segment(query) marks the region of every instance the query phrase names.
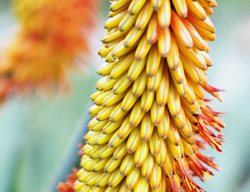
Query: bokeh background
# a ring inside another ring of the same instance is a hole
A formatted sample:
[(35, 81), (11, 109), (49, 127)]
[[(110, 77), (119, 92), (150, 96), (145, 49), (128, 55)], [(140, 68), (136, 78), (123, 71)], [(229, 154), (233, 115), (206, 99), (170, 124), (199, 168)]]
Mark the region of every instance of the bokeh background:
[[(107, 16), (108, 1), (105, 2), (96, 18), (98, 22), (95, 31), (90, 37), (92, 53), (85, 60), (89, 67), (84, 73), (72, 74), (71, 78), (72, 84), (71, 92), (64, 95), (46, 97), (41, 95), (31, 99), (12, 98), (0, 108), (0, 192), (54, 192), (57, 179), (64, 179), (71, 170), (70, 165), (77, 160), (77, 143), (81, 141), (85, 129), (84, 125), (88, 118), (87, 108), (90, 104), (89, 95), (94, 92), (95, 82), (98, 78), (95, 70), (104, 62), (95, 54), (101, 45), (99, 40), (104, 32), (102, 27)], [(211, 44), (211, 55), (214, 65), (209, 71), (210, 83), (226, 90), (222, 95), (223, 103), (214, 103), (217, 110), (225, 112), (224, 119), (228, 127), (224, 130), (225, 140), (223, 147), (223, 153), (208, 151), (215, 158), (221, 169), (212, 179), (201, 185), (209, 192), (250, 192), (250, 74), (250, 0), (218, 0), (218, 5), (212, 18), (217, 28), (217, 40)], [(17, 27), (17, 23), (10, 7), (10, 1), (0, 0), (0, 53), (14, 37)]]

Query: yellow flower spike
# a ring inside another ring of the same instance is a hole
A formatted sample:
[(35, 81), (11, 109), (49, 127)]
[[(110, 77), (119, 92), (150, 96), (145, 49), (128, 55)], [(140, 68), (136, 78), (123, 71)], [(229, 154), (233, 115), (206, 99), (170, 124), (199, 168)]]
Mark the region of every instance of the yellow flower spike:
[(153, 190), (158, 189), (160, 186), (162, 178), (162, 171), (161, 167), (156, 164), (155, 163), (153, 170), (151, 174), (150, 181), (150, 185), (152, 189)]
[(138, 30), (140, 30), (144, 29), (147, 25), (153, 13), (153, 8), (150, 3), (151, 2), (146, 2), (148, 3), (145, 3), (144, 7), (143, 7), (138, 16), (135, 24), (135, 28)]
[(102, 108), (96, 116), (96, 118), (98, 121), (102, 121), (107, 120), (114, 109), (115, 106), (112, 106), (108, 107), (103, 107), (103, 110)]
[(98, 132), (90, 131), (85, 135), (84, 139), (87, 141), (90, 139), (95, 138), (94, 136), (98, 136), (101, 132)]
[(188, 30), (190, 34), (192, 37), (194, 45), (194, 47), (201, 51), (208, 51), (209, 49), (206, 42), (205, 42), (195, 28), (188, 20), (184, 19), (182, 21)]
[(170, 127), (170, 119), (168, 111), (165, 111), (165, 113), (161, 122), (157, 127), (157, 129), (159, 136), (163, 138), (163, 139), (167, 139), (169, 133)]
[[(95, 104), (90, 110), (92, 119), (89, 124), (89, 132), (86, 136), (87, 145), (83, 147), (84, 154), (90, 158), (82, 159), (82, 170), (84, 177), (78, 176), (77, 186), (82, 183), (81, 188), (89, 187), (93, 190), (114, 191), (122, 192), (131, 191), (139, 192), (144, 191), (156, 192), (203, 191), (195, 182), (193, 177), (198, 176), (202, 181), (212, 174), (208, 167), (217, 168), (215, 164), (207, 157), (200, 153), (207, 144), (221, 152), (220, 146), (223, 140), (220, 136), (210, 130), (215, 130), (220, 132), (224, 125), (219, 119), (220, 113), (214, 111), (208, 104), (209, 100), (205, 98), (205, 91), (217, 97), (220, 90), (208, 84), (207, 71), (212, 62), (208, 54), (209, 50), (207, 41), (215, 39), (215, 28), (208, 16), (216, 4), (214, 0), (147, 0), (114, 0), (111, 5), (109, 18), (106, 24), (107, 34), (100, 53), (103, 58), (108, 62), (98, 71), (104, 78), (97, 82), (97, 93), (90, 95)], [(95, 183), (84, 175), (96, 178)], [(100, 181), (103, 175), (105, 181)], [(90, 165), (94, 165), (90, 171)], [(77, 188), (77, 192), (82, 190)]]
[(101, 174), (102, 173), (95, 173), (90, 177), (86, 178), (85, 183), (92, 188), (91, 191), (93, 189), (97, 179), (100, 178)]
[(120, 105), (117, 105), (115, 109), (114, 109), (110, 115), (109, 119), (111, 122), (115, 122), (120, 121), (124, 119), (127, 113), (127, 111), (123, 110), (122, 105), (123, 104), (118, 104)]
[(103, 169), (105, 173), (110, 173), (117, 169), (119, 167), (121, 163), (121, 159), (115, 160), (111, 158), (108, 160), (109, 161), (104, 164), (104, 168)]
[(162, 139), (160, 138), (159, 134), (156, 133), (158, 132), (154, 132), (151, 139), (150, 138), (149, 145), (150, 151), (153, 156), (155, 156), (159, 154), (161, 149), (161, 143)]
[(150, 109), (153, 103), (155, 97), (155, 93), (151, 91), (146, 90), (146, 92), (145, 90), (141, 98), (141, 107), (143, 112), (148, 112)]
[(143, 33), (145, 31), (143, 30), (139, 30), (135, 28), (134, 28), (131, 30), (130, 31), (126, 37), (124, 41), (124, 46), (127, 47), (134, 47)]
[(119, 145), (114, 152), (113, 156), (112, 157), (114, 160), (121, 159), (126, 155), (127, 151), (126, 147), (126, 143), (122, 143), (124, 144)]
[(101, 150), (96, 153), (99, 155), (98, 158), (103, 159), (110, 157), (113, 153), (115, 149), (109, 146), (105, 148), (103, 148), (105, 149), (101, 151)]
[(215, 27), (209, 17), (205, 17), (207, 18), (203, 21), (200, 20), (196, 18), (191, 15), (190, 14), (189, 18), (191, 22), (192, 22), (194, 26), (198, 26), (198, 27), (203, 29), (212, 33), (215, 33), (216, 30)]
[(2, 102), (11, 95), (24, 95), (37, 91), (65, 90), (68, 84), (68, 72), (72, 69), (77, 67), (76, 60), (83, 62), (81, 56), (89, 52), (87, 37), (93, 29), (95, 21), (95, 17), (98, 1), (76, 0), (39, 0), (35, 2), (31, 0), (13, 0), (13, 8), (20, 26), (16, 39), (14, 41), (6, 51), (4, 58), (1, 62), (0, 77), (0, 101)]
[(134, 95), (131, 89), (126, 95), (123, 100), (120, 108), (121, 108), (122, 111), (128, 111), (132, 108), (135, 103), (137, 99), (137, 96)]
[(158, 126), (161, 122), (164, 116), (165, 112), (165, 107), (163, 106), (158, 105), (157, 102), (154, 101), (152, 107), (151, 105), (150, 115), (152, 123), (156, 126)]
[(134, 130), (130, 135), (127, 141), (127, 150), (129, 154), (130, 152), (130, 154), (135, 152), (138, 148), (140, 144), (141, 140), (140, 142), (141, 137), (140, 139), (140, 133), (138, 129), (134, 129)]
[(121, 94), (125, 92), (132, 83), (127, 77), (128, 76), (123, 76), (122, 78), (117, 81), (113, 88), (113, 93), (117, 95), (117, 94)]
[(167, 70), (164, 70), (162, 79), (160, 83), (159, 87), (156, 91), (156, 98), (157, 104), (161, 106), (165, 106), (167, 103), (169, 92), (169, 74)]
[(129, 175), (134, 168), (135, 166), (135, 164), (133, 160), (133, 156), (128, 154), (128, 155), (125, 156), (121, 164), (120, 165), (120, 169), (119, 169), (121, 173), (125, 176)]
[(144, 115), (144, 113), (141, 107), (139, 102), (137, 102), (133, 108), (131, 112), (129, 122), (131, 126), (136, 127), (141, 121)]
[(151, 0), (151, 3), (155, 11), (157, 11), (159, 9), (163, 2), (163, 0)]
[(185, 138), (189, 139), (190, 142), (193, 136), (193, 134), (192, 130), (193, 132), (191, 124), (188, 120), (187, 123), (187, 124), (180, 128), (179, 129), (179, 130), (181, 134), (181, 136), (183, 136)]
[(98, 160), (98, 161), (94, 166), (93, 164), (92, 171), (96, 172), (100, 171), (104, 169), (104, 167), (108, 161), (108, 159), (104, 159), (102, 160)]
[(96, 131), (101, 131), (103, 128), (104, 127), (108, 124), (108, 120), (103, 121), (99, 121), (96, 119), (92, 119), (88, 125), (89, 130)]
[(206, 70), (207, 68), (206, 61), (202, 55), (198, 50), (194, 49), (189, 49), (182, 46), (180, 46), (181, 51), (182, 49), (183, 54), (185, 54), (187, 59), (189, 60), (197, 67), (203, 70)]
[(157, 13), (159, 26), (162, 28), (168, 28), (170, 24), (171, 20), (171, 4), (170, 0), (163, 0), (162, 4), (159, 8), (159, 11)]
[(171, 143), (175, 145), (179, 145), (181, 142), (181, 140), (179, 132), (176, 127), (172, 124), (171, 123), (169, 134), (167, 138), (167, 140), (171, 142)]
[(194, 145), (191, 145), (184, 140), (182, 142), (184, 153), (184, 154), (188, 156), (192, 156), (195, 152), (195, 151), (194, 147), (195, 149)]
[(186, 0), (172, 0), (174, 6), (177, 13), (180, 17), (186, 17), (188, 13), (187, 4), (186, 5)]
[(78, 181), (76, 183), (75, 181), (74, 190), (79, 191), (84, 189), (85, 192), (86, 190), (86, 192), (90, 190), (91, 188), (88, 186), (87, 186), (84, 184)]
[(175, 34), (177, 39), (181, 41), (183, 45), (184, 44), (187, 48), (192, 48), (193, 46), (193, 40), (189, 32), (186, 27), (183, 23), (182, 21), (177, 14), (173, 11), (172, 10), (172, 15), (171, 26)]
[(82, 172), (79, 171), (77, 176), (78, 176), (80, 182), (84, 182), (88, 177), (88, 174), (91, 174), (91, 176), (94, 175), (94, 172), (90, 172), (84, 171), (85, 172), (81, 171)]
[(115, 171), (111, 173), (108, 184), (109, 187), (115, 187), (122, 181), (124, 177), (121, 172), (117, 169), (116, 171), (115, 169)]
[[(115, 189), (115, 188), (113, 188), (114, 190), (111, 191), (113, 192), (117, 191), (122, 192), (131, 192), (132, 190), (127, 189), (126, 184), (125, 186), (125, 182), (122, 183), (122, 185), (121, 183), (119, 187)], [(106, 192), (108, 192), (107, 190)]]
[[(168, 149), (164, 146), (161, 150), (161, 152), (166, 156), (163, 156), (164, 160), (162, 163), (164, 164), (160, 164), (161, 162), (158, 163), (163, 169), (166, 176), (168, 176), (168, 177), (173, 175), (175, 169), (174, 165), (174, 161), (171, 155), (169, 150), (166, 150)], [(159, 155), (156, 156), (156, 162), (159, 158)]]
[(109, 77), (103, 77), (105, 78), (101, 78), (98, 82), (97, 80), (96, 87), (96, 89), (100, 91), (109, 91), (111, 88), (112, 90), (112, 88), (116, 82), (114, 79), (110, 79)]
[(96, 163), (98, 163), (99, 160), (97, 160), (91, 161), (91, 157), (90, 159), (87, 155), (84, 155), (81, 159), (81, 165), (85, 168), (83, 169), (90, 172), (90, 170), (91, 172)]
[(141, 137), (143, 141), (149, 141), (149, 140), (152, 136), (154, 130), (154, 126), (153, 123), (148, 115), (145, 115), (141, 123), (140, 134)]
[(103, 133), (98, 136), (100, 137), (96, 137), (96, 139), (94, 143), (92, 144), (99, 145), (107, 144), (112, 135), (110, 134), (108, 135)]
[(145, 59), (145, 58), (149, 51), (151, 47), (151, 46), (146, 37), (145, 35), (140, 42), (137, 48), (135, 53), (135, 57), (137, 60), (141, 60)]
[(143, 6), (146, 2), (146, 0), (139, 0), (141, 1), (136, 0), (132, 0), (128, 8), (128, 12), (132, 15), (134, 15), (140, 12)]
[(94, 151), (92, 150), (96, 150), (93, 148), (95, 147), (87, 144), (83, 146), (85, 147), (82, 148), (82, 152), (87, 155), (89, 155)]
[(154, 167), (155, 163), (154, 162), (154, 158), (149, 152), (149, 155), (148, 155), (146, 160), (144, 162), (142, 166), (141, 171), (142, 176), (146, 178), (148, 180), (152, 174)]
[(177, 46), (176, 41), (173, 36), (172, 34), (171, 36), (171, 42), (170, 51), (168, 55), (167, 56), (167, 62), (169, 69), (176, 69), (178, 66), (180, 58), (179, 51), (178, 47)]
[(107, 57), (108, 60), (108, 56), (111, 56), (112, 58), (112, 62), (113, 62), (120, 59), (127, 54), (132, 50), (133, 50), (134, 47), (126, 47), (124, 43), (124, 41), (123, 41), (119, 43)]
[(93, 192), (104, 192), (104, 189), (103, 188), (95, 187), (90, 191)]
[(119, 129), (118, 130), (118, 136), (123, 139), (126, 139), (131, 132), (133, 131), (134, 127), (132, 127), (129, 123), (129, 119), (127, 118), (123, 123)]
[(102, 104), (103, 106), (108, 107), (113, 105), (117, 103), (124, 98), (124, 93), (118, 94), (112, 93), (114, 92), (109, 92), (108, 96), (107, 94), (106, 97), (103, 99)]
[(110, 147), (114, 148), (118, 146), (122, 143), (124, 143), (122, 142), (126, 139), (121, 139), (123, 138), (119, 137), (118, 132), (117, 130), (111, 138), (108, 144)]
[(96, 105), (100, 105), (103, 101), (103, 100), (105, 97), (105, 96), (109, 94), (109, 92), (99, 91), (100, 92), (96, 92), (96, 94), (92, 94), (90, 98), (91, 98)]
[(206, 51), (201, 52), (201, 53), (206, 61), (206, 63), (207, 67), (211, 67), (213, 65), (212, 62), (211, 58), (210, 57), (207, 52), (209, 51), (204, 50)]
[(118, 1), (113, 1), (111, 5), (110, 4), (110, 9), (113, 13), (114, 12), (118, 11), (119, 12), (118, 10), (124, 8), (128, 6), (131, 1), (132, 0), (116, 0)]
[(146, 88), (147, 84), (147, 77), (145, 72), (143, 73), (138, 77), (139, 78), (135, 80), (133, 85), (132, 88), (132, 93), (134, 96), (138, 98), (138, 97), (142, 95)]
[(153, 46), (155, 47), (152, 47), (149, 53), (146, 69), (146, 72), (147, 76), (151, 77), (155, 75), (156, 75), (157, 72), (159, 68), (161, 60), (161, 56), (158, 50), (157, 46)]
[(148, 43), (151, 45), (156, 42), (157, 39), (159, 35), (158, 24), (157, 18), (158, 19), (156, 14), (154, 14), (149, 22), (147, 31), (147, 35), (146, 35)]
[(186, 79), (183, 68), (182, 62), (180, 61), (177, 68), (173, 70), (170, 70), (170, 72), (171, 76), (175, 83), (176, 82), (178, 84), (184, 84), (186, 80)]
[(133, 54), (129, 54), (126, 58), (120, 60), (120, 63), (119, 63), (113, 67), (112, 68), (108, 74), (110, 74), (110, 77), (113, 79), (115, 79), (119, 77), (128, 70), (129, 66), (129, 62), (130, 63), (132, 62), (134, 58)]
[(146, 65), (146, 59), (142, 59), (144, 60), (134, 60), (131, 65), (128, 71), (128, 74), (127, 75), (129, 80), (134, 81), (139, 77), (143, 70), (145, 65)]
[(106, 29), (110, 30), (117, 27), (126, 14), (126, 11), (122, 11), (124, 12), (119, 12), (118, 14), (113, 17), (111, 17), (106, 21), (105, 26)]
[(102, 106), (92, 105), (89, 109), (88, 111), (91, 117), (94, 118), (99, 112), (103, 107)]
[(168, 140), (167, 139), (167, 144), (174, 159), (177, 160), (181, 159), (183, 156), (183, 151), (180, 144), (178, 145), (176, 145), (172, 143)]
[(147, 180), (145, 178), (141, 177), (140, 178), (134, 190), (134, 192), (142, 192), (140, 191), (149, 192), (150, 191), (149, 184)]
[(124, 32), (125, 32), (129, 31), (136, 21), (137, 17), (137, 15), (130, 15), (128, 12), (124, 18), (123, 18), (118, 27), (119, 31)]
[(170, 30), (168, 29), (162, 29), (159, 35), (158, 44), (159, 54), (161, 54), (161, 57), (167, 57), (168, 54), (170, 50), (171, 42), (171, 37)]
[(205, 20), (207, 16), (205, 11), (199, 2), (191, 0), (186, 0), (188, 8), (191, 13), (191, 14), (195, 15), (198, 19), (203, 20)]
[[(98, 54), (102, 57), (106, 57), (111, 50), (114, 50), (112, 49), (116, 46), (114, 45), (111, 46), (103, 47), (99, 50)], [(113, 65), (109, 65), (109, 67), (109, 68), (107, 66), (107, 69), (109, 69), (112, 68), (110, 66), (111, 66)], [(101, 70), (101, 69), (102, 68), (98, 69)], [(105, 72), (104, 76), (106, 74)]]
[(126, 33), (120, 31), (116, 29), (113, 29), (113, 30), (105, 34), (102, 38), (102, 42), (108, 44), (108, 43), (112, 43), (116, 41), (116, 40), (118, 41), (127, 34), (124, 34)]
[(140, 178), (140, 169), (138, 168), (134, 168), (126, 178), (126, 187), (131, 190), (133, 190), (137, 184)]
[(141, 142), (141, 143), (138, 148), (135, 152), (134, 157), (134, 161), (136, 165), (136, 167), (141, 167), (145, 161), (147, 157), (149, 151), (149, 147), (147, 142), (145, 141)]
[(157, 72), (154, 76), (148, 78), (147, 86), (148, 90), (154, 92), (159, 88), (161, 80), (162, 80), (163, 70), (163, 65), (160, 65), (160, 66)]
[(122, 121), (118, 121), (114, 122), (108, 122), (104, 124), (103, 129), (103, 133), (110, 134), (108, 133), (112, 133), (118, 129), (118, 128), (122, 123)]
[(163, 167), (167, 162), (168, 157), (167, 146), (165, 144), (165, 139), (164, 141), (161, 137), (159, 140), (159, 146), (160, 150), (159, 153), (155, 155), (155, 161), (159, 166)]

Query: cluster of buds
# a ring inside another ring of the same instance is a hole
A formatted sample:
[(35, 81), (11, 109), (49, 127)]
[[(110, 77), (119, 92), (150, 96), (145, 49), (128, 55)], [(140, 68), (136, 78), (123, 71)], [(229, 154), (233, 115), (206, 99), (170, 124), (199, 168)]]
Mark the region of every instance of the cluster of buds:
[(218, 117), (222, 114), (214, 111), (209, 105), (209, 101), (205, 96), (205, 91), (220, 99), (218, 94), (220, 90), (209, 85), (206, 73), (212, 62), (208, 54), (209, 50), (207, 42), (215, 39), (215, 28), (209, 17), (213, 12), (213, 8), (216, 4), (215, 0), (111, 0), (109, 18), (105, 25), (107, 32), (102, 39), (103, 45), (99, 53), (107, 63), (97, 71), (102, 77), (96, 84), (97, 91), (90, 96), (94, 103), (88, 111), (92, 118), (87, 126), (89, 130), (85, 137), (86, 145), (82, 147), (83, 155), (81, 159), (81, 168), (77, 173), (78, 178), (74, 185), (75, 192), (109, 192), (113, 191), (120, 192), (130, 191), (139, 192), (174, 192), (187, 191), (194, 192), (205, 191), (195, 182), (194, 177), (199, 177), (202, 181), (213, 174), (210, 168), (218, 169), (212, 158), (207, 157), (201, 152), (208, 145), (221, 152), (220, 146), (223, 141), (221, 134), (224, 124)]

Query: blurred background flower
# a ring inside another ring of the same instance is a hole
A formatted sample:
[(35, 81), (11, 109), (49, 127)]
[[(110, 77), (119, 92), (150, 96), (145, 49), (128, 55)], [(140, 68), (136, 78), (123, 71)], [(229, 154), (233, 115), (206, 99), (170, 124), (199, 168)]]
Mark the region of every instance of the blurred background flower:
[(0, 63), (0, 101), (4, 101), (9, 96), (13, 94), (31, 92), (40, 88), (46, 91), (53, 89), (59, 90), (65, 86), (70, 69), (79, 65), (78, 68), (84, 63), (83, 56), (89, 53), (88, 38), (94, 27), (97, 16), (97, 1), (79, 0), (40, 0), (36, 1), (28, 0), (13, 0), (12, 6), (19, 25), (19, 30), (14, 38), (14, 42), (4, 51)]
[[(0, 111), (0, 191), (6, 192), (49, 191), (50, 185), (55, 185), (56, 175), (62, 175), (61, 166), (65, 168), (63, 172), (64, 181), (73, 168), (64, 166), (68, 159), (69, 154), (76, 158), (78, 149), (76, 143), (80, 140), (83, 135), (82, 121), (87, 118), (86, 110), (90, 103), (88, 96), (94, 92), (95, 82), (98, 78), (93, 68), (90, 68), (84, 76), (74, 75), (70, 79), (73, 85), (71, 94), (66, 96), (57, 96), (52, 102), (50, 99), (42, 98), (29, 101), (16, 98), (9, 101)], [(217, 104), (216, 111), (226, 111), (225, 119), (227, 126), (224, 132), (226, 141), (223, 146), (223, 153), (217, 154), (213, 150), (209, 151), (209, 155), (216, 156), (216, 161), (220, 167), (220, 171), (215, 173), (215, 177), (207, 183), (201, 184), (208, 192), (218, 191), (225, 192), (248, 192), (250, 189), (250, 144), (249, 140), (250, 128), (250, 123), (249, 116), (250, 106), (248, 99), (250, 96), (250, 78), (249, 74), (250, 66), (250, 23), (249, 0), (240, 0), (242, 1), (229, 0), (225, 1), (217, 0), (218, 4), (212, 19), (217, 28), (217, 40), (211, 44), (211, 56), (213, 60), (214, 66), (209, 73), (210, 82), (227, 91), (221, 95), (225, 102)], [(4, 0), (0, 0), (0, 49), (2, 51), (14, 36), (17, 28), (17, 23), (14, 16), (11, 14), (9, 1)], [(91, 45), (90, 49), (96, 52), (101, 46), (99, 38), (104, 34), (104, 29), (96, 28), (94, 33), (89, 35)], [(103, 63), (96, 54), (88, 57), (88, 63), (98, 66)], [(106, 5), (102, 8), (104, 16), (98, 24), (101, 28), (104, 24), (108, 11)], [(71, 150), (75, 147), (75, 151)]]

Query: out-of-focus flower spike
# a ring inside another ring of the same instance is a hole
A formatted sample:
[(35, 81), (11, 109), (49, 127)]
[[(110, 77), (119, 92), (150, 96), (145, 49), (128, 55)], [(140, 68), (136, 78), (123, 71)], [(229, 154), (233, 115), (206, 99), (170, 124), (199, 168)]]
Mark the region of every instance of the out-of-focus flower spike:
[[(0, 95), (5, 95), (6, 99), (12, 95), (20, 95), (42, 89), (44, 91), (59, 90), (67, 88), (67, 77), (70, 70), (77, 67), (77, 60), (83, 62), (82, 55), (90, 53), (87, 39), (95, 24), (95, 18), (97, 11), (97, 7), (98, 1), (76, 0), (64, 0), (60, 1), (54, 0), (40, 0), (35, 2), (30, 0), (15, 0), (13, 3), (13, 8), (20, 24), (20, 29), (15, 40), (6, 51), (4, 58), (1, 62), (0, 77), (0, 87), (4, 87), (8, 84), (8, 88), (1, 89)], [(5, 99), (1, 98), (2, 102)]]

